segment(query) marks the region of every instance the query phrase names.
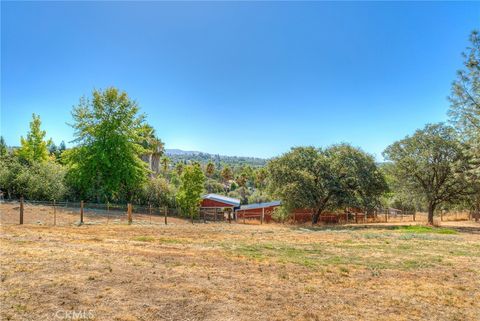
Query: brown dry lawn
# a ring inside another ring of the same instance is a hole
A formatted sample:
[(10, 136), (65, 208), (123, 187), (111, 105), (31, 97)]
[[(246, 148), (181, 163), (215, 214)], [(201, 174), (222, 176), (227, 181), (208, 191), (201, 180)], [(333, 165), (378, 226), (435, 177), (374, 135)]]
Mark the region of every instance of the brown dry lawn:
[(0, 320), (69, 320), (82, 318), (88, 320), (372, 320), (480, 320), (480, 224), (472, 222), (448, 222), (449, 227), (431, 229), (383, 225), (311, 228), (282, 225), (252, 225), (217, 223), (191, 225), (179, 220), (171, 220), (169, 225), (115, 224), (52, 227), (33, 224), (22, 225), (2, 224), (0, 237), (1, 261)]

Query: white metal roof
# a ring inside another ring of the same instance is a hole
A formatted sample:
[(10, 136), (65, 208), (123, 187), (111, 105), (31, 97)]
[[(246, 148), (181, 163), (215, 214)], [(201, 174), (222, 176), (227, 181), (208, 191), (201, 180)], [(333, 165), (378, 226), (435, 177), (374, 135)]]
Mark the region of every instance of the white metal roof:
[(225, 203), (236, 207), (240, 206), (240, 200), (222, 195), (216, 194), (207, 194), (202, 196), (203, 199), (207, 199)]

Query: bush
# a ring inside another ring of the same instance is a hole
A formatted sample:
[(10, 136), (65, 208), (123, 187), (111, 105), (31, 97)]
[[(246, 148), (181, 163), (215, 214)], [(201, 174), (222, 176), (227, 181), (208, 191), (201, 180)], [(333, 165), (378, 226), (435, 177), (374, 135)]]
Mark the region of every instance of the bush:
[(249, 204), (256, 203), (270, 202), (272, 200), (271, 197), (264, 192), (257, 189), (248, 197), (248, 202)]
[(210, 178), (206, 180), (205, 185), (205, 189), (207, 192), (208, 193), (224, 193), (225, 191), (225, 186), (217, 181), (213, 179)]
[(0, 162), (0, 189), (6, 193), (8, 198), (18, 198), (22, 196), (32, 200), (60, 200), (64, 198), (67, 190), (65, 183), (65, 176), (66, 172), (63, 166), (50, 161), (34, 163), (33, 165), (22, 164), (16, 156), (10, 156), (3, 158)]
[(162, 206), (175, 207), (175, 190), (174, 186), (170, 185), (166, 179), (162, 177), (157, 177), (150, 180), (144, 185), (141, 200), (142, 203), (149, 203), (155, 206)]
[(281, 222), (285, 222), (289, 217), (290, 216), (290, 212), (283, 206), (278, 206), (280, 207), (276, 207), (273, 212), (272, 217), (275, 221)]

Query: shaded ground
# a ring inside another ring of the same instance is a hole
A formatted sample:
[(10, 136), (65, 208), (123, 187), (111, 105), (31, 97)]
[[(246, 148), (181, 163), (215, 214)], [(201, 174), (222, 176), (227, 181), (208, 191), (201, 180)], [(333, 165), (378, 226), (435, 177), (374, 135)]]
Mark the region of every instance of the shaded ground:
[(72, 226), (2, 225), (0, 238), (1, 270), (0, 316), (2, 320), (69, 320), (82, 318), (88, 320), (461, 320), (480, 320), (480, 235), (476, 233), (480, 224), (472, 222), (448, 222), (449, 228), (433, 228), (392, 226), (325, 228), (293, 227), (278, 225), (252, 225), (217, 223), (190, 225), (183, 224), (129, 226), (124, 224)]

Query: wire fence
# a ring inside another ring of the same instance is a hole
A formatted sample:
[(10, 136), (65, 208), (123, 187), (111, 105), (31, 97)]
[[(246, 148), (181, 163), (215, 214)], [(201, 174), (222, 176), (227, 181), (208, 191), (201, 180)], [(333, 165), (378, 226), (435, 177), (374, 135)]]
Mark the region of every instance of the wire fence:
[(176, 208), (160, 207), (149, 205), (131, 205), (131, 222), (129, 222), (129, 217), (128, 204), (105, 204), (63, 201), (61, 202), (50, 201), (18, 200), (0, 202), (0, 224), (25, 224), (48, 225), (64, 226), (85, 224), (89, 225), (100, 224), (156, 224), (181, 223), (186, 220), (181, 219), (180, 211)]
[[(30, 224), (52, 226), (59, 226), (109, 224), (124, 224), (153, 225), (174, 223), (175, 224), (184, 224), (196, 222), (233, 222), (246, 223), (246, 219), (260, 223), (272, 221), (271, 213), (266, 214), (250, 215), (235, 212), (229, 213), (200, 209), (198, 215), (193, 219), (189, 217), (182, 217), (180, 209), (162, 206), (145, 205), (77, 202), (63, 201), (8, 200), (0, 202), (0, 224)], [(427, 223), (427, 214), (422, 212), (396, 212), (380, 210), (373, 214), (364, 215), (363, 213), (333, 213), (320, 215), (319, 224), (344, 224), (422, 222)], [(463, 211), (436, 213), (435, 221), (458, 221), (471, 220), (480, 218), (478, 213)], [(311, 222), (311, 212), (303, 212), (293, 213), (287, 221), (293, 224), (299, 224)]]

